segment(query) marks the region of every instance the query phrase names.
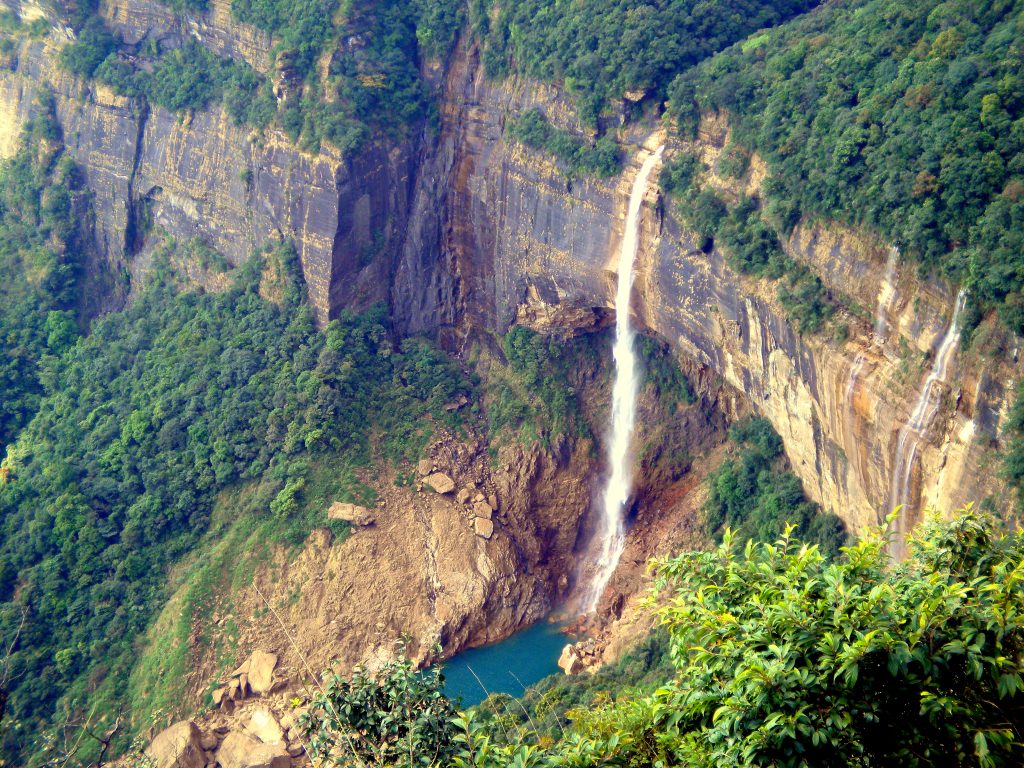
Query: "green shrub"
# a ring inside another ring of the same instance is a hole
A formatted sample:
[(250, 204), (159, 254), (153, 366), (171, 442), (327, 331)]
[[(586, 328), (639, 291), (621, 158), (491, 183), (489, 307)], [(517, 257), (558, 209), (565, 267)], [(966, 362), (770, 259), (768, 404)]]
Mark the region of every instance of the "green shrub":
[(908, 562), (892, 568), (881, 528), (871, 532), (836, 561), (800, 543), (788, 532), (777, 542), (736, 547), (731, 535), (717, 552), (686, 554), (661, 564), (656, 573), (670, 600), (661, 613), (670, 633), (678, 677), (655, 695), (647, 724), (675, 765), (780, 765), (1014, 766), (1024, 757), (1024, 741), (1017, 726), (1024, 717), (1024, 616), (1010, 606), (1024, 605), (1023, 536), (999, 536), (995, 521), (967, 510), (950, 524), (930, 519), (916, 535)]
[(602, 136), (593, 144), (589, 144), (567, 132), (551, 125), (540, 110), (531, 109), (511, 120), (508, 126), (508, 133), (511, 138), (534, 149), (550, 152), (565, 164), (570, 174), (588, 174), (607, 178), (621, 173), (621, 157), (617, 146), (611, 136)]
[(730, 439), (736, 451), (709, 475), (710, 492), (705, 507), (705, 531), (710, 536), (720, 541), (726, 529), (731, 529), (739, 540), (774, 541), (790, 523), (795, 525), (795, 536), (817, 545), (829, 556), (835, 556), (846, 541), (845, 529), (840, 519), (832, 513), (826, 513), (806, 499), (799, 479), (787, 470), (781, 440), (765, 418), (749, 418), (736, 423), (730, 430)]
[(60, 53), (60, 63), (72, 73), (82, 77), (91, 77), (103, 61), (116, 50), (120, 43), (119, 39), (107, 29), (101, 18), (95, 16), (90, 18), (78, 32), (76, 40), (62, 49)]

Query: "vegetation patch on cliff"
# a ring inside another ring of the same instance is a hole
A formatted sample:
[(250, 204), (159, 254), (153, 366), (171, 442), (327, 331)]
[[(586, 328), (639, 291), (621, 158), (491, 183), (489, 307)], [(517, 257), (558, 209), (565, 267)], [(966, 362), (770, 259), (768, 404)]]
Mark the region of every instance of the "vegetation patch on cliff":
[[(675, 201), (675, 207), (688, 227), (696, 234), (698, 246), (707, 253), (716, 246), (721, 248), (730, 266), (742, 273), (778, 281), (777, 297), (801, 332), (810, 333), (821, 331), (834, 316), (839, 304), (817, 276), (807, 267), (787, 255), (779, 237), (796, 222), (771, 204), (763, 207), (759, 198), (742, 195), (730, 207), (704, 178), (708, 169), (695, 155), (683, 151), (664, 164), (659, 180), (662, 190)], [(739, 169), (732, 153), (726, 160), (727, 169), (734, 173)]]
[(597, 139), (595, 143), (590, 144), (566, 131), (552, 126), (540, 110), (531, 109), (512, 119), (508, 126), (508, 134), (515, 140), (531, 148), (548, 152), (556, 156), (567, 168), (570, 175), (590, 174), (605, 178), (617, 175), (621, 170), (621, 157), (618, 147), (612, 138), (606, 135)]
[(767, 420), (762, 418), (746, 418), (730, 428), (729, 436), (734, 448), (733, 454), (709, 475), (710, 492), (705, 508), (705, 528), (708, 535), (720, 542), (727, 531), (739, 541), (771, 542), (777, 540), (792, 525), (792, 534), (797, 538), (814, 544), (827, 556), (836, 557), (847, 542), (847, 535), (841, 519), (831, 512), (825, 512), (806, 498), (800, 481), (787, 467), (781, 440)]
[(5, 278), (0, 283), (0, 384), (0, 447), (12, 444), (18, 431), (30, 420), (55, 372), (54, 357), (73, 344), (79, 333), (76, 306), (79, 299), (78, 282), (86, 250), (77, 223), (88, 219), (89, 201), (77, 166), (64, 151), (61, 132), (53, 113), (52, 99), (43, 94), (36, 117), (26, 124), (20, 149), (14, 157), (0, 164), (0, 270)]

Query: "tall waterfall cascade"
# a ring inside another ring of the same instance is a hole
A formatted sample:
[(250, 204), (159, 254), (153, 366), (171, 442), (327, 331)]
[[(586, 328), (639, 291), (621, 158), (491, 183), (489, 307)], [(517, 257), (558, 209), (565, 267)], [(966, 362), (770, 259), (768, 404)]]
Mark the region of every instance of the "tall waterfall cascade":
[(600, 515), (594, 537), (593, 549), (597, 554), (592, 579), (584, 591), (581, 604), (586, 613), (594, 610), (621, 556), (625, 541), (624, 509), (631, 492), (632, 470), (631, 442), (635, 425), (636, 403), (639, 386), (639, 372), (636, 359), (633, 330), (630, 321), (630, 299), (634, 273), (634, 265), (639, 245), (639, 226), (651, 174), (660, 162), (665, 147), (661, 145), (645, 159), (632, 184), (624, 232), (618, 258), (617, 292), (615, 302), (616, 332), (613, 353), (615, 364), (615, 378), (612, 396), (612, 411), (607, 453), (608, 477), (601, 501)]
[(896, 519), (891, 551), (894, 558), (902, 559), (906, 551), (906, 538), (911, 524), (911, 491), (913, 468), (918, 456), (925, 435), (938, 413), (944, 393), (950, 366), (955, 356), (960, 330), (960, 316), (966, 303), (966, 292), (962, 290), (958, 295), (953, 315), (949, 327), (938, 348), (931, 370), (922, 387), (917, 402), (908, 422), (902, 428), (898, 436), (890, 487), (889, 510), (902, 506)]

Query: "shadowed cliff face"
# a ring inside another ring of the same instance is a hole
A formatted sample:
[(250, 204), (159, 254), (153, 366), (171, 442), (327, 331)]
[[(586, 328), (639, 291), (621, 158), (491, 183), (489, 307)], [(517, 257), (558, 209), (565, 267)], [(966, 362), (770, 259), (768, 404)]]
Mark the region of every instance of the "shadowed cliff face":
[[(855, 531), (880, 520), (887, 512), (898, 434), (916, 404), (935, 350), (949, 325), (955, 301), (954, 291), (941, 281), (920, 279), (911, 265), (898, 264), (885, 344), (872, 345), (872, 321), (886, 269), (888, 244), (826, 224), (801, 224), (786, 245), (790, 255), (807, 263), (848, 307), (849, 340), (840, 343), (824, 335), (801, 336), (777, 300), (775, 284), (742, 276), (729, 268), (719, 250), (704, 254), (670, 212), (670, 205), (652, 189), (643, 221), (633, 305), (639, 324), (665, 338), (710, 381), (719, 378), (734, 390), (734, 411), (749, 408), (768, 417), (784, 440), (787, 454), (810, 496), (842, 517)], [(407, 331), (427, 331), (447, 327), (461, 339), (481, 329), (501, 331), (517, 319), (536, 325), (597, 323), (614, 304), (613, 257), (622, 231), (629, 186), (638, 166), (635, 156), (640, 144), (650, 141), (659, 124), (653, 117), (625, 130), (629, 160), (621, 177), (607, 181), (566, 178), (548, 158), (503, 139), (504, 116), (537, 106), (555, 123), (577, 128), (562, 96), (549, 87), (513, 79), (503, 83), (487, 82), (472, 50), (452, 63), (446, 88), (441, 144), (426, 161), (414, 202), (413, 233), (398, 268), (394, 290), (397, 323)], [(948, 513), (964, 503), (991, 497), (998, 506), (1010, 503), (996, 475), (998, 437), (1019, 365), (970, 352), (956, 357), (938, 415), (926, 431), (912, 477), (915, 519), (926, 505)], [(708, 119), (696, 144), (691, 146), (711, 167), (728, 138), (725, 119)], [(728, 194), (756, 190), (766, 171), (757, 158), (743, 181), (711, 180)], [(667, 155), (684, 147), (670, 141)]]

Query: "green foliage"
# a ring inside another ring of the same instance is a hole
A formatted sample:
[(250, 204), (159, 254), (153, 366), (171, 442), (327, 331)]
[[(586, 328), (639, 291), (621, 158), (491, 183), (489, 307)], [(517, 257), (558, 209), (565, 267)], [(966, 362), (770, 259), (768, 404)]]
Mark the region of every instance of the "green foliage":
[(690, 199), (678, 206), (687, 225), (697, 236), (699, 248), (709, 253), (714, 245), (714, 239), (720, 225), (726, 218), (728, 214), (727, 206), (710, 187), (706, 187)]
[(727, 529), (741, 540), (772, 541), (782, 534), (788, 525), (794, 525), (794, 536), (817, 545), (828, 556), (836, 556), (846, 541), (845, 530), (841, 520), (832, 513), (825, 513), (816, 505), (806, 499), (799, 479), (787, 470), (781, 440), (765, 418), (750, 418), (736, 423), (730, 431), (730, 439), (736, 447), (736, 452), (709, 475), (710, 494), (705, 506), (705, 528), (708, 535), (720, 540)]
[(735, 143), (730, 142), (722, 152), (718, 160), (717, 167), (718, 173), (725, 178), (739, 179), (743, 177), (749, 168), (750, 158), (749, 153)]
[(659, 186), (663, 193), (681, 199), (689, 193), (695, 185), (699, 176), (706, 168), (697, 155), (685, 152), (678, 152), (665, 162), (659, 175)]
[(536, 109), (530, 109), (509, 122), (508, 133), (515, 140), (527, 146), (552, 153), (566, 165), (571, 175), (588, 174), (606, 178), (617, 175), (621, 170), (621, 157), (617, 146), (612, 138), (607, 135), (597, 139), (594, 144), (590, 144), (561, 129), (556, 128), (549, 123), (543, 113)]
[[(262, 130), (275, 121), (302, 148), (316, 152), (325, 139), (349, 154), (372, 136), (400, 133), (434, 114), (419, 68), (421, 56), (446, 57), (464, 17), (458, 0), (404, 2), (385, 0), (340, 6), (337, 0), (232, 0), (233, 16), (273, 35), (275, 67), (286, 74), (288, 94), (280, 111), (268, 76), (258, 74), (245, 63), (215, 56), (191, 36), (179, 46), (164, 50), (158, 45), (119, 56), (120, 41), (106, 29), (94, 6), (84, 12), (86, 20), (77, 41), (63, 49), (60, 60), (68, 70), (85, 77), (95, 77), (123, 95), (144, 99), (173, 111), (200, 110), (222, 101), (233, 120)], [(179, 14), (205, 10), (207, 0), (165, 0)], [(318, 65), (327, 58), (331, 61), (325, 74)]]
[(669, 345), (653, 337), (644, 335), (636, 340), (638, 355), (643, 365), (642, 380), (645, 385), (653, 385), (659, 404), (663, 409), (664, 419), (671, 419), (680, 406), (692, 404), (697, 401), (688, 381), (680, 369), (675, 354)]
[(37, 410), (43, 390), (42, 378), (51, 356), (63, 353), (78, 336), (75, 308), (79, 297), (78, 279), (86, 248), (78, 233), (75, 219), (89, 215), (88, 199), (78, 171), (72, 160), (64, 152), (50, 97), (40, 97), (37, 114), (25, 127), (21, 147), (14, 157), (0, 164), (0, 268), (5, 276), (0, 286), (0, 427), (0, 445), (7, 446)]
[(454, 707), (443, 695), (444, 674), (435, 670), (417, 672), (407, 659), (386, 663), (375, 675), (359, 667), (348, 680), (333, 674), (324, 692), (315, 698), (309, 710), (300, 719), (314, 759), (331, 759), (332, 764), (340, 766), (392, 766), (399, 768), (448, 765), (459, 750)]
[(201, 110), (223, 100), (226, 108), (236, 122), (245, 122), (261, 127), (269, 123), (277, 109), (268, 84), (255, 74), (248, 65), (214, 55), (192, 38), (187, 38), (180, 47), (161, 52), (155, 58), (149, 71), (137, 68), (114, 53), (109, 54), (95, 69), (94, 76), (122, 95), (144, 99), (172, 111)]
[(528, 442), (539, 440), (545, 443), (564, 434), (586, 434), (587, 428), (581, 412), (576, 389), (582, 378), (598, 366), (598, 353), (589, 334), (571, 340), (539, 334), (523, 326), (513, 326), (503, 339), (502, 346), (508, 365), (503, 369), (493, 366), (489, 378), (487, 412), (491, 437), (497, 439), (505, 431), (515, 433)]
[(908, 561), (891, 569), (881, 528), (873, 532), (835, 561), (793, 539), (789, 531), (776, 543), (752, 544), (738, 551), (730, 535), (717, 552), (685, 554), (660, 565), (657, 578), (671, 599), (661, 612), (672, 636), (672, 654), (680, 676), (655, 695), (648, 720), (671, 764), (703, 766), (828, 765), (939, 765), (1014, 766), (1024, 757), (1024, 662), (1024, 567), (1024, 537), (997, 535), (994, 521), (967, 510), (951, 524), (930, 519), (914, 538)]
[(75, 42), (64, 47), (60, 53), (60, 63), (72, 73), (82, 77), (91, 77), (102, 62), (117, 49), (121, 41), (106, 28), (101, 18), (94, 16), (89, 19), (79, 31)]
[(671, 80), (678, 73), (758, 29), (771, 26), (813, 7), (813, 0), (783, 0), (777, 3), (760, 0), (669, 0), (652, 4), (633, 0), (599, 0), (584, 4), (523, 0), (501, 3), (494, 23), (486, 18), (487, 5), (471, 11), (474, 32), (484, 39), (483, 59), (489, 75), (499, 76), (514, 68), (538, 79), (562, 81), (575, 98), (584, 119), (594, 123), (610, 99), (619, 98), (628, 90), (642, 90), (662, 101)]
[(1016, 386), (1015, 400), (1010, 410), (1004, 430), (1004, 439), (1006, 446), (1002, 458), (1003, 462), (1002, 473), (1017, 493), (1019, 505), (1024, 509), (1024, 382), (1018, 382)]
[[(275, 54), (305, 84), (302, 99), (293, 98), (279, 117), (282, 126), (293, 140), (310, 149), (317, 149), (321, 141), (328, 140), (344, 151), (353, 151), (373, 133), (392, 133), (431, 115), (431, 106), (418, 68), (421, 53), (439, 58), (447, 55), (462, 21), (461, 4), (455, 0), (405, 2), (382, 0), (359, 4), (347, 2), (339, 11), (337, 0), (305, 0), (299, 4), (288, 0), (233, 0), (232, 13), (239, 19), (272, 33), (277, 42)], [(330, 52), (331, 64), (324, 80), (315, 64)]]
[(1024, 77), (1017, 51), (1021, 34), (1021, 3), (1007, 0), (918, 0), (901, 4), (886, 0), (832, 4), (734, 47), (677, 78), (671, 89), (670, 111), (687, 131), (695, 128), (699, 110), (725, 110), (729, 114), (735, 142), (766, 159), (774, 183), (765, 196), (783, 209), (790, 222), (801, 212), (872, 229), (901, 246), (901, 253), (966, 284), (979, 308), (995, 307), (1014, 332), (1024, 331), (1024, 249), (1021, 240), (1024, 205)]
[[(271, 524), (269, 540), (299, 543), (324, 512), (306, 504), (317, 480), (302, 457), (330, 451), (362, 464), (371, 459), (375, 424), (405, 435), (421, 428), (433, 411), (454, 426), (457, 415), (443, 413), (443, 399), (468, 388), (450, 362), (426, 342), (410, 340), (396, 353), (389, 338), (382, 306), (360, 317), (343, 316), (318, 333), (302, 296), (297, 255), (284, 246), (240, 268), (232, 288), (220, 294), (177, 293), (157, 280), (123, 313), (104, 316), (89, 335), (53, 364), (52, 385), (32, 422), (20, 433), (0, 489), (0, 609), (27, 610), (26, 626), (11, 658), (13, 687), (9, 710), (23, 727), (5, 734), (4, 750), (16, 754), (53, 718), (95, 703), (100, 714), (114, 716), (137, 656), (136, 641), (166, 596), (167, 568), (196, 547), (207, 527), (215, 494), (240, 481), (259, 485), (246, 513)], [(260, 266), (267, 261), (286, 280), (281, 307), (259, 296)], [(404, 440), (397, 437), (387, 455), (403, 457)], [(50, 332), (61, 338), (61, 323), (55, 319)], [(64, 650), (62, 666), (51, 663)]]

